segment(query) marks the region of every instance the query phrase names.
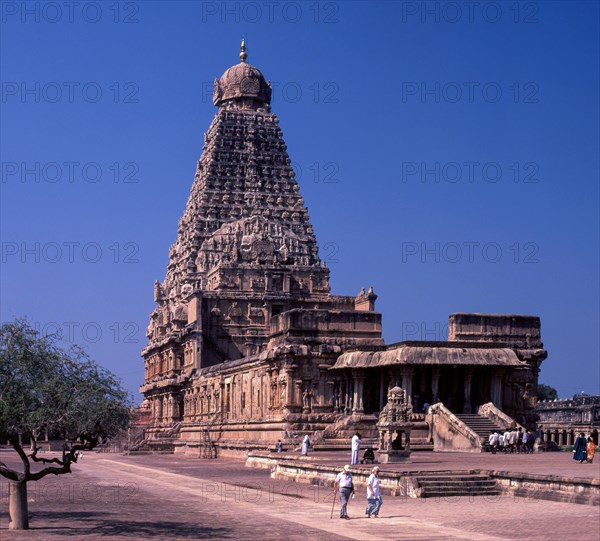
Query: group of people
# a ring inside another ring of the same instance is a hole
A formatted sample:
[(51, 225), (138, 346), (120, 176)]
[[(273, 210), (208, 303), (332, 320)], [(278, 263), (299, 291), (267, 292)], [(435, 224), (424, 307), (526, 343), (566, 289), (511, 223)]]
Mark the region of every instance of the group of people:
[[(334, 495), (338, 495), (341, 506), (340, 513), (340, 519), (350, 519), (347, 512), (347, 507), (350, 499), (354, 497), (354, 485), (350, 465), (345, 465), (342, 471), (337, 476), (334, 483)], [(379, 467), (375, 466), (372, 470), (367, 482), (366, 497), (367, 501), (366, 505), (365, 514), (368, 518), (379, 518), (379, 512), (382, 505), (382, 500), (380, 488)]]
[(533, 453), (535, 440), (540, 437), (531, 430), (526, 430), (515, 427), (511, 429), (506, 429), (502, 434), (497, 430), (491, 430), (488, 441), (492, 455), (500, 451), (506, 453)]
[(586, 436), (584, 433), (580, 433), (575, 440), (573, 448), (573, 459), (581, 463), (585, 462), (590, 464), (593, 462), (593, 458), (595, 454), (595, 443), (591, 435)]

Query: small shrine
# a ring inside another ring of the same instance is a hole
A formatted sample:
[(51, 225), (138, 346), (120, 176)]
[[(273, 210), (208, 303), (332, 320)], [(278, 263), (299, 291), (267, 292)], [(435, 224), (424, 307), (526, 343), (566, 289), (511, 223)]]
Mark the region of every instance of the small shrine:
[(410, 434), (412, 426), (411, 418), (412, 414), (412, 407), (407, 399), (406, 391), (400, 387), (396, 386), (389, 389), (387, 397), (387, 402), (384, 408), (380, 413), (377, 428), (379, 432), (379, 448), (378, 455), (380, 463), (388, 463), (408, 461), (410, 456)]

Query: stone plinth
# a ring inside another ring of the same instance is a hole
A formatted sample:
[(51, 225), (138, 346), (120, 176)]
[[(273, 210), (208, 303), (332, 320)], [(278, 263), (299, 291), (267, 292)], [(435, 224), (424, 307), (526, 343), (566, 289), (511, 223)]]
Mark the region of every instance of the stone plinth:
[(412, 414), (412, 407), (407, 399), (406, 391), (399, 387), (393, 387), (388, 392), (388, 400), (386, 405), (380, 414), (377, 426), (379, 433), (379, 445), (378, 458), (381, 463), (390, 463), (405, 462), (409, 461), (410, 455), (410, 434), (412, 426), (411, 418)]
[(410, 449), (406, 449), (401, 451), (379, 451), (377, 454), (380, 463), (393, 463), (408, 462), (410, 459)]

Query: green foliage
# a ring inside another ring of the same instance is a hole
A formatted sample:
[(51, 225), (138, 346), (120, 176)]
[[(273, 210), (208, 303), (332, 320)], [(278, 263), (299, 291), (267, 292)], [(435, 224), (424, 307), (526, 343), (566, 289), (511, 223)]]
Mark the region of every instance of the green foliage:
[(550, 386), (543, 384), (538, 384), (538, 400), (554, 400), (558, 398), (558, 394), (556, 389)]
[[(111, 373), (95, 364), (80, 347), (74, 346), (66, 350), (58, 346), (54, 336), (41, 336), (24, 319), (0, 326), (0, 437), (8, 439), (16, 450), (19, 435), (31, 438), (34, 442), (46, 430), (54, 436), (63, 438), (70, 448), (91, 449), (103, 438), (112, 436), (127, 425), (129, 419), (131, 403), (126, 392)], [(67, 467), (75, 457), (74, 452), (55, 462)], [(32, 457), (36, 461), (36, 453), (35, 448)]]

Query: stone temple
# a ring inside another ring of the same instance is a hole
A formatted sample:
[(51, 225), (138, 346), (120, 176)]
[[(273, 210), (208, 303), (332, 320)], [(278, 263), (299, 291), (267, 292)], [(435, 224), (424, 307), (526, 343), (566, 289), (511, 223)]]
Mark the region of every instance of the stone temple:
[(378, 414), (385, 406), (388, 388), (401, 386), (414, 408), (414, 442), (441, 448), (480, 448), (477, 421), (533, 423), (539, 366), (546, 355), (541, 341), (539, 317), (515, 315), (452, 314), (447, 342), (407, 342), (385, 346), (381, 336), (381, 314), (375, 311), (376, 295), (371, 287), (355, 296), (332, 295), (329, 285), (329, 270), (319, 258), (316, 238), (293, 171), (276, 115), (270, 110), (271, 87), (257, 68), (249, 64), (243, 42), (239, 62), (214, 81), (213, 101), (218, 110), (204, 138), (204, 145), (184, 214), (180, 220), (175, 242), (170, 248), (166, 279), (154, 284), (155, 307), (147, 330), (148, 344), (142, 352), (145, 361), (144, 404), (149, 420), (144, 446), (199, 456), (253, 448), (268, 448), (279, 439), (291, 445), (308, 433), (316, 445), (336, 447), (357, 428), (376, 442)]

